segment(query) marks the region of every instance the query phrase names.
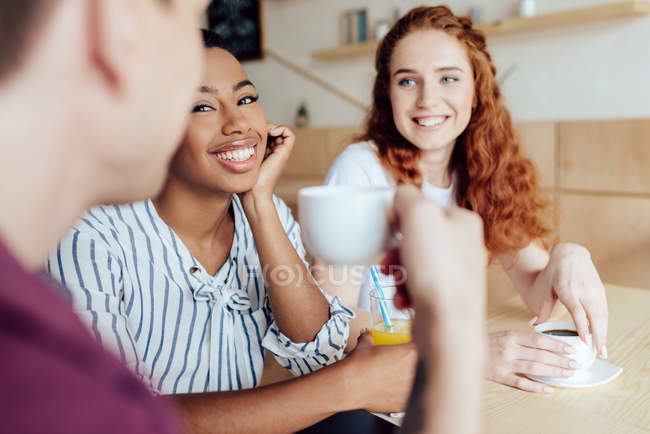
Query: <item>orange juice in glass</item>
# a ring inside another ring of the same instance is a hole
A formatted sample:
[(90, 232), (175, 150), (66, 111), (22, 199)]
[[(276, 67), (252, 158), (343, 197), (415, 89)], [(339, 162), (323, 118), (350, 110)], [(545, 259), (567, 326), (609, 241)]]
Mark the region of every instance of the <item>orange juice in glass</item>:
[[(411, 328), (411, 312), (408, 310), (398, 310), (393, 303), (393, 297), (395, 293), (395, 286), (382, 286), (382, 290), (384, 297), (380, 297), (374, 288), (370, 293), (371, 333), (375, 345), (388, 345), (405, 343), (412, 341)], [(385, 323), (387, 318), (389, 324)]]

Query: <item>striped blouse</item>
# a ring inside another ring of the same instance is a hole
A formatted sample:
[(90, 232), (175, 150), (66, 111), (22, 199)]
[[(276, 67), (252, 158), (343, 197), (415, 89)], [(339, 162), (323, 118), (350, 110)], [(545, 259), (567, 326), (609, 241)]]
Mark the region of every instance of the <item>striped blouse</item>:
[[(341, 359), (349, 334), (349, 320), (355, 315), (337, 299), (324, 294), (330, 304), (330, 317), (312, 342), (298, 343), (292, 341), (279, 330), (271, 310), (252, 232), (238, 197), (234, 194), (232, 202), (235, 225), (234, 240), (227, 260), (214, 277), (208, 274), (170, 227), (160, 218), (151, 200), (120, 206), (103, 206), (90, 209), (60, 243), (47, 262), (48, 272), (64, 286), (76, 312), (89, 327), (98, 341), (118, 355), (155, 392), (166, 394), (244, 389), (259, 386), (264, 362), (264, 348), (270, 350), (281, 364), (295, 375), (304, 375)], [(288, 237), (304, 262), (305, 251), (300, 238), (300, 229), (284, 202), (274, 197), (275, 205)]]

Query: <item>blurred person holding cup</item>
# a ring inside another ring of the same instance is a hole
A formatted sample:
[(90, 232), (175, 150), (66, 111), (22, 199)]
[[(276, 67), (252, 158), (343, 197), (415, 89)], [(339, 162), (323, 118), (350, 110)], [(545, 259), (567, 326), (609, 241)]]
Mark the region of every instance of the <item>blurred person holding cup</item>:
[[(412, 330), (413, 340), (418, 350), (418, 363), (402, 432), (432, 432), (481, 433), (482, 389), (485, 361), (485, 286), (487, 254), (483, 241), (482, 221), (477, 214), (458, 208), (443, 208), (425, 197), (414, 186), (404, 185), (394, 190), (377, 190), (327, 186), (303, 189), (299, 193), (299, 213), (306, 244), (311, 251), (328, 253), (328, 259), (337, 265), (353, 259), (348, 248), (355, 248), (358, 260), (383, 256), (381, 272), (396, 274), (397, 285), (392, 306), (383, 299), (386, 316), (379, 314), (378, 318), (389, 319), (391, 310), (414, 310)], [(364, 328), (358, 346), (367, 346), (373, 343), (368, 329)], [(363, 234), (367, 230), (373, 237), (373, 243), (364, 243)], [(340, 244), (332, 243), (332, 238), (337, 239), (344, 233)]]
[(483, 243), (482, 221), (476, 214), (460, 209), (445, 209), (428, 200), (414, 186), (400, 186), (397, 191), (391, 217), (394, 227), (402, 239), (398, 248), (391, 250), (382, 263), (383, 270), (401, 273), (398, 278), (404, 282), (397, 287), (395, 306), (401, 309), (413, 308), (415, 312), (413, 323), (413, 339), (418, 349), (419, 359), (413, 388), (402, 430), (406, 432), (482, 433), (482, 387), (485, 356), (485, 301), (487, 253)]

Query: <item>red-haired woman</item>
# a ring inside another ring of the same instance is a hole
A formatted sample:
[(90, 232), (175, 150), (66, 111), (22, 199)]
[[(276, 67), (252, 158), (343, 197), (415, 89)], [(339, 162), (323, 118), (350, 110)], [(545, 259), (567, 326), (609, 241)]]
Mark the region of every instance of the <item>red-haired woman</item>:
[[(531, 324), (547, 321), (557, 298), (568, 309), (582, 338), (587, 342), (591, 336), (601, 357), (606, 357), (606, 340), (608, 313), (604, 288), (586, 249), (577, 245), (561, 243), (548, 250), (548, 240), (554, 236), (542, 217), (546, 207), (533, 164), (521, 155), (516, 135), (495, 78), (495, 67), (488, 52), (484, 35), (473, 27), (470, 19), (455, 16), (446, 6), (414, 8), (398, 21), (382, 41), (377, 51), (375, 65), (377, 74), (373, 91), (373, 103), (361, 142), (349, 146), (332, 165), (325, 183), (385, 186), (403, 182), (420, 186), (424, 194), (445, 206), (459, 206), (477, 212), (483, 219), (485, 244), (492, 256), (501, 262), (527, 305), (536, 315)], [(528, 391), (551, 392), (549, 387), (525, 378), (525, 374), (555, 377), (571, 376), (576, 362), (552, 352), (568, 353), (569, 349), (558, 341), (544, 336), (520, 332), (499, 332), (490, 334), (488, 376), (493, 380)], [(365, 299), (368, 285), (363, 284), (360, 299)]]

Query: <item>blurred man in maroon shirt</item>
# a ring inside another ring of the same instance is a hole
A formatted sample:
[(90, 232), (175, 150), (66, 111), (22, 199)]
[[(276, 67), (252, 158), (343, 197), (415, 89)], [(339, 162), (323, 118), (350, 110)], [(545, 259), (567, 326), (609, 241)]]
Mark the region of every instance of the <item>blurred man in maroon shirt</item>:
[(176, 433), (177, 426), (169, 408), (160, 400), (156, 400), (125, 367), (98, 346), (58, 293), (32, 273), (41, 267), (48, 250), (87, 207), (100, 203), (133, 201), (154, 195), (162, 184), (167, 165), (182, 134), (190, 102), (201, 74), (202, 50), (198, 29), (200, 12), (208, 5), (206, 0), (3, 0), (0, 6), (0, 242), (0, 430), (9, 433)]

